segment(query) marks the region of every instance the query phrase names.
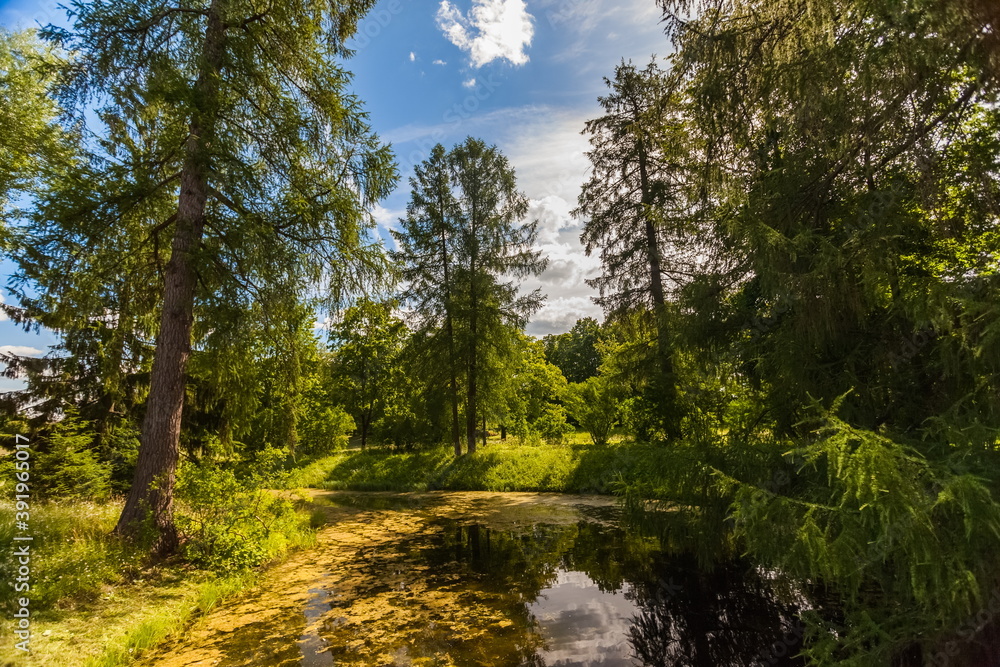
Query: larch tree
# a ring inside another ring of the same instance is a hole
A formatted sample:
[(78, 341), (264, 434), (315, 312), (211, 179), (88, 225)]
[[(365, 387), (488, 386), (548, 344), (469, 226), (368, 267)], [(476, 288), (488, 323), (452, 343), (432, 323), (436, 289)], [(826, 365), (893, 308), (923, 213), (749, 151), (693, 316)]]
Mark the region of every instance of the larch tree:
[(0, 249), (4, 241), (4, 221), (14, 212), (7, 209), (12, 201), (29, 192), (46, 174), (50, 174), (72, 155), (73, 137), (56, 122), (60, 110), (48, 92), (53, 83), (53, 68), (58, 56), (38, 41), (33, 31), (12, 32), (0, 27), (0, 126), (4, 129), (0, 134)]
[(541, 274), (548, 262), (534, 246), (537, 235), (537, 222), (521, 223), (528, 210), (527, 198), (517, 188), (514, 170), (496, 147), (471, 137), (451, 151), (450, 158), (457, 210), (456, 214), (458, 281), (463, 292), (459, 306), (464, 333), (462, 351), (466, 374), (466, 435), (468, 452), (476, 450), (477, 412), (481, 361), (498, 340), (503, 340), (510, 328), (522, 329), (529, 316), (541, 306), (543, 298), (539, 289), (524, 295), (519, 292), (519, 281), (527, 276)]
[(403, 296), (423, 322), (423, 328), (430, 340), (441, 339), (448, 365), (452, 407), (452, 432), (456, 456), (461, 454), (458, 421), (458, 381), (464, 380), (467, 451), (476, 451), (476, 433), (481, 427), (478, 405), (482, 366), (487, 354), (506, 346), (510, 328), (520, 329), (543, 300), (539, 290), (521, 295), (517, 280), (541, 272), (547, 263), (533, 246), (537, 233), (535, 222), (521, 223), (527, 212), (527, 198), (517, 190), (514, 171), (498, 149), (470, 137), (448, 152), (440, 145), (434, 148), (429, 159), (417, 168), (407, 218), (402, 221), (402, 229), (395, 234), (405, 289)]
[[(140, 200), (164, 197), (171, 203), (164, 218), (146, 217), (144, 239), (169, 238), (169, 257), (163, 270), (156, 343), (135, 476), (116, 530), (134, 539), (148, 517), (154, 529), (153, 551), (168, 553), (178, 544), (172, 511), (187, 366), (191, 352), (193, 325), (205, 298), (226, 285), (238, 285), (249, 298), (262, 286), (285, 283), (301, 288), (327, 281), (338, 287), (373, 256), (366, 234), (372, 220), (367, 207), (389, 192), (396, 179), (391, 154), (370, 131), (359, 101), (347, 91), (350, 75), (339, 62), (351, 54), (345, 45), (371, 1), (337, 3), (314, 0), (268, 3), (251, 0), (208, 0), (193, 2), (98, 1), (71, 4), (72, 29), (49, 26), (44, 32), (50, 41), (73, 53), (76, 59), (62, 71), (61, 100), (76, 109), (95, 106), (105, 123), (138, 144), (130, 154), (129, 182), (143, 184)], [(115, 165), (115, 152), (99, 156)], [(93, 209), (81, 204), (80, 211), (93, 217)]]
[(680, 417), (667, 308), (672, 286), (680, 285), (691, 264), (691, 252), (683, 253), (684, 235), (673, 222), (685, 213), (682, 172), (673, 156), (679, 151), (670, 144), (668, 116), (672, 94), (668, 79), (653, 60), (644, 70), (624, 61), (616, 69), (614, 79), (604, 79), (611, 92), (598, 99), (606, 114), (586, 123), (584, 132), (590, 135), (591, 150), (587, 154), (593, 170), (590, 177), (583, 185), (574, 214), (585, 219), (581, 240), (588, 255), (599, 252), (603, 273), (588, 283), (599, 289), (598, 302), (612, 318), (639, 309), (648, 309), (655, 321), (658, 375), (652, 384), (665, 436), (676, 439), (680, 433)]
[(395, 256), (402, 267), (401, 279), (404, 285), (403, 299), (411, 304), (421, 319), (424, 332), (440, 331), (446, 348), (451, 416), (451, 435), (456, 457), (461, 455), (460, 401), (458, 383), (459, 373), (454, 320), (454, 279), (457, 241), (455, 224), (456, 206), (447, 151), (441, 144), (436, 144), (427, 160), (416, 166), (414, 176), (410, 178), (411, 198), (407, 208), (407, 216), (400, 221), (401, 230), (392, 232), (398, 246)]

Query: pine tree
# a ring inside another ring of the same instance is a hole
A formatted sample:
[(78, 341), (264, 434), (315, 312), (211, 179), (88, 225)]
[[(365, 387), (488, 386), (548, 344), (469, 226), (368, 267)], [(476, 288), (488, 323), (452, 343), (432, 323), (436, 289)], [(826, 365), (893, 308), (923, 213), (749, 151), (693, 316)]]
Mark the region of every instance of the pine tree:
[(163, 197), (170, 203), (166, 218), (146, 220), (145, 237), (169, 236), (169, 258), (164, 269), (155, 351), (136, 473), (117, 531), (133, 536), (149, 512), (158, 534), (154, 549), (169, 553), (176, 545), (172, 506), (187, 369), (197, 308), (205, 297), (235, 284), (247, 295), (261, 285), (280, 283), (301, 286), (328, 278), (343, 279), (370, 254), (363, 239), (371, 218), (365, 207), (387, 193), (396, 177), (389, 152), (370, 132), (358, 101), (346, 91), (349, 76), (337, 60), (350, 54), (344, 43), (371, 2), (329, 3), (311, 0), (262, 5), (251, 0), (213, 0), (192, 4), (103, 1), (72, 4), (73, 29), (46, 28), (47, 38), (77, 55), (74, 65), (65, 69), (61, 97), (67, 105), (98, 104), (105, 122), (133, 140), (144, 140), (133, 149), (131, 182), (145, 185), (140, 202)]
[[(520, 224), (527, 211), (527, 199), (517, 190), (514, 171), (499, 150), (471, 137), (447, 153), (440, 145), (417, 171), (409, 214), (396, 238), (399, 248), (397, 257), (403, 265), (403, 281), (408, 284), (404, 296), (424, 322), (424, 329), (433, 340), (443, 329), (446, 354), (450, 367), (453, 414), (453, 439), (457, 431), (457, 381), (459, 372), (464, 380), (467, 451), (476, 451), (476, 432), (480, 429), (479, 394), (484, 358), (505, 341), (509, 328), (522, 329), (528, 316), (540, 306), (542, 298), (538, 290), (526, 295), (519, 294), (517, 279), (542, 272), (547, 263), (532, 246), (537, 233), (535, 222)], [(456, 456), (462, 453), (456, 437)]]
[(616, 68), (614, 79), (604, 79), (611, 92), (598, 99), (606, 115), (586, 122), (585, 133), (589, 134), (592, 148), (587, 154), (593, 168), (592, 176), (584, 183), (575, 214), (585, 218), (581, 239), (588, 254), (600, 252), (603, 275), (587, 282), (601, 291), (598, 302), (612, 318), (639, 309), (648, 309), (656, 325), (657, 373), (651, 384), (665, 436), (676, 439), (680, 433), (680, 407), (678, 401), (667, 304), (671, 293), (669, 277), (675, 286), (682, 284), (682, 276), (690, 275), (690, 253), (682, 252), (685, 234), (673, 224), (679, 213), (687, 214), (678, 183), (684, 181), (673, 155), (677, 147), (668, 145), (669, 114), (672, 92), (668, 78), (653, 61), (643, 71), (624, 61)]

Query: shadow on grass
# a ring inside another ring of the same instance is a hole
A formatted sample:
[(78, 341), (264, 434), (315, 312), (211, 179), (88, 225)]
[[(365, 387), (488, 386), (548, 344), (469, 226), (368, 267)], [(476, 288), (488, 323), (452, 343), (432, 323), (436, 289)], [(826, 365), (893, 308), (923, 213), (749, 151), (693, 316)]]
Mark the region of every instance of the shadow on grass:
[(492, 443), (482, 450), (454, 459), (450, 448), (438, 448), (415, 452), (399, 453), (388, 450), (375, 449), (340, 453), (320, 487), (331, 490), (390, 491), (459, 490), (548, 492), (613, 494), (619, 491), (623, 482), (643, 481), (654, 484), (665, 478), (669, 464), (663, 448), (641, 444), (583, 445), (528, 445)]

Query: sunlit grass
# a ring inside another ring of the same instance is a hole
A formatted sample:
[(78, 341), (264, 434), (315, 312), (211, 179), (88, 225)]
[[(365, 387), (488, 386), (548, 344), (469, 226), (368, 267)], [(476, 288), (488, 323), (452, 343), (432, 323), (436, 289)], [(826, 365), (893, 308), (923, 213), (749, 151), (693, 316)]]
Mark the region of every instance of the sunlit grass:
[(382, 491), (465, 490), (500, 491), (528, 491), (612, 494), (617, 490), (621, 479), (654, 481), (668, 457), (662, 447), (629, 442), (617, 435), (608, 446), (595, 446), (586, 432), (569, 433), (561, 443), (523, 443), (512, 437), (505, 441), (493, 436), (473, 454), (456, 459), (450, 447), (437, 447), (423, 451), (398, 453), (392, 450), (374, 448), (364, 451), (347, 451), (313, 462), (300, 474), (293, 474), (291, 487), (313, 486), (329, 490)]
[[(13, 637), (11, 615), (16, 597), (30, 597), (33, 654), (27, 656), (7, 642), (0, 646), (0, 665), (7, 667), (59, 667), (72, 664), (87, 667), (115, 667), (131, 664), (138, 655), (184, 628), (193, 617), (206, 612), (252, 585), (257, 576), (257, 571), (243, 571), (224, 576), (193, 568), (177, 559), (150, 566), (145, 553), (111, 534), (121, 510), (121, 502), (51, 502), (32, 505), (30, 517), (32, 588), (27, 592), (16, 592), (10, 584), (15, 576), (16, 558), (0, 558), (0, 567), (6, 585), (0, 586), (4, 610), (0, 630), (4, 636)], [(306, 513), (292, 530), (273, 531), (262, 546), (270, 559), (278, 558), (290, 549), (314, 544), (314, 533), (309, 528)], [(0, 504), (0, 543), (11, 545), (14, 534), (14, 508), (9, 502)]]

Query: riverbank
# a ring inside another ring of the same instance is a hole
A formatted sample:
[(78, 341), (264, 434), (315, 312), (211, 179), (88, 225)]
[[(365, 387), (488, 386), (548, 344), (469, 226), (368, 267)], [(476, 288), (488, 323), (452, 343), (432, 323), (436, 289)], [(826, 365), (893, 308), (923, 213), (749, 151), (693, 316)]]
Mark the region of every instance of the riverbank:
[[(197, 620), (222, 601), (238, 598), (256, 584), (260, 573), (279, 566), (303, 544), (300, 540), (275, 540), (283, 546), (269, 557), (270, 566), (224, 574), (199, 569), (177, 559), (147, 566), (141, 552), (127, 548), (110, 534), (121, 508), (118, 501), (102, 503), (42, 504), (33, 512), (35, 585), (32, 598), (32, 656), (25, 655), (11, 644), (0, 647), (0, 665), (7, 667), (52, 667), (75, 663), (87, 667), (116, 667), (129, 664), (186, 629), (197, 626)], [(400, 453), (382, 449), (348, 450), (314, 461), (290, 473), (286, 489), (313, 487), (320, 490), (290, 495), (321, 500), (328, 492), (341, 490), (410, 492), (449, 491), (604, 494), (604, 504), (615, 505), (612, 495), (623, 480), (654, 479), (665, 462), (662, 448), (632, 444), (615, 444), (599, 447), (581, 442), (583, 437), (558, 445), (530, 445), (492, 441), (477, 453), (456, 459), (450, 447)], [(310, 504), (298, 506), (302, 521), (318, 527), (330, 519)], [(13, 526), (13, 508), (0, 504), (0, 518), (5, 526)], [(0, 632), (12, 637), (11, 614), (4, 614)], [(578, 495), (566, 497), (566, 503), (577, 503)], [(557, 496), (545, 504), (561, 504)]]
[(312, 462), (291, 475), (287, 483), (288, 488), (318, 488), (327, 490), (388, 491), (404, 492), (438, 490), (453, 491), (538, 492), (582, 494), (614, 494), (621, 491), (623, 482), (656, 484), (667, 477), (661, 471), (672, 463), (666, 448), (638, 443), (619, 443), (602, 446), (581, 443), (526, 445), (493, 441), (484, 448), (456, 459), (448, 446), (413, 452), (397, 452), (385, 449), (349, 450)]
[[(30, 654), (16, 648), (12, 640), (0, 644), (0, 664), (4, 667), (117, 667), (132, 664), (138, 656), (191, 624), (192, 620), (212, 610), (216, 605), (248, 590), (257, 580), (261, 569), (245, 569), (222, 573), (197, 568), (176, 558), (150, 565), (142, 551), (125, 545), (111, 533), (122, 507), (119, 501), (102, 502), (42, 503), (32, 509), (31, 588), (26, 594), (30, 602)], [(268, 562), (276, 563), (313, 540), (300, 534), (276, 541)], [(13, 506), (0, 503), (0, 533), (13, 526)], [(15, 637), (11, 611), (0, 618), (0, 635)], [(1, 561), (6, 581), (13, 581), (11, 558)], [(9, 589), (0, 602), (6, 610), (12, 609), (14, 592)], [(301, 509), (301, 521), (308, 525), (309, 513)]]

